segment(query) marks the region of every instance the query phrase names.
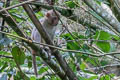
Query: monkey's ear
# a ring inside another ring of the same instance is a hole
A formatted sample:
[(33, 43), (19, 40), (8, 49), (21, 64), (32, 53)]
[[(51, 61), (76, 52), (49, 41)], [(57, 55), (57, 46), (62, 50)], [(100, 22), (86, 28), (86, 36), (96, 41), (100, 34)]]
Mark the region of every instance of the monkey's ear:
[(46, 17), (50, 17), (50, 13), (46, 13)]

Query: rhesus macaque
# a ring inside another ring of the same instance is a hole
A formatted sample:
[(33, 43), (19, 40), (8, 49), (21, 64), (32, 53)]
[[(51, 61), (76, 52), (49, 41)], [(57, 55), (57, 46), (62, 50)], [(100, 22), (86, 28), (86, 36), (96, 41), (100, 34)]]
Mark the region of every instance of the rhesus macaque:
[[(50, 10), (44, 15), (46, 16), (41, 19), (40, 20), (40, 21), (42, 25), (46, 30), (46, 31), (50, 37), (52, 41), (53, 41), (56, 29), (57, 23), (58, 25), (59, 20), (58, 15), (59, 17), (59, 14), (56, 10), (56, 13), (52, 10)], [(36, 28), (34, 27), (32, 31), (31, 37), (33, 41), (38, 42), (36, 43), (41, 43), (42, 39), (40, 34)], [(33, 61), (34, 70), (36, 77), (37, 75), (37, 69), (35, 57), (36, 56), (36, 52), (33, 50), (32, 49)], [(57, 13), (57, 15), (55, 14)]]

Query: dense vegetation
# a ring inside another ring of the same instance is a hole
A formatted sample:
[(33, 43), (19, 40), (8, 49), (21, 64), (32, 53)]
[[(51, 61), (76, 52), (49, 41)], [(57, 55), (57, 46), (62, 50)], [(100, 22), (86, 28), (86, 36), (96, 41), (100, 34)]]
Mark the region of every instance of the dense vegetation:
[[(120, 75), (120, 45), (119, 47), (120, 41), (120, 0), (42, 0), (36, 0), (38, 1), (30, 0), (1, 0), (0, 3), (0, 80), (57, 80), (118, 80)], [(54, 43), (49, 39), (49, 35), (47, 35), (43, 28), (38, 20), (44, 17), (46, 12), (52, 9), (57, 11), (61, 14), (59, 18), (60, 20), (55, 34)], [(36, 27), (42, 36), (46, 43), (36, 43), (32, 41), (30, 37), (33, 27)], [(36, 60), (39, 77), (35, 77), (32, 62), (31, 48), (37, 51), (38, 55), (36, 56)], [(36, 46), (36, 44), (42, 45), (49, 48), (49, 53), (43, 48)]]

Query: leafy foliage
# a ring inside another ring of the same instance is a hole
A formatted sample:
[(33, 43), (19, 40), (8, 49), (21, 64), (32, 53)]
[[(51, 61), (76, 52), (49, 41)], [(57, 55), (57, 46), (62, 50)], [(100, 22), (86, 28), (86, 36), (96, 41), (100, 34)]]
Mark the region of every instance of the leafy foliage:
[(65, 3), (68, 7), (72, 8), (76, 8), (74, 7), (78, 5), (75, 4), (75, 2), (71, 1), (66, 1)]
[[(108, 32), (101, 31), (99, 32), (97, 32), (95, 36), (95, 39), (100, 40), (110, 40), (111, 38), (110, 34), (106, 33)], [(96, 42), (96, 44), (101, 50), (105, 52), (109, 52), (111, 47), (109, 42)]]
[[(85, 13), (80, 16), (84, 17), (84, 14), (88, 13), (90, 14), (88, 16), (82, 19), (76, 18), (76, 16), (79, 17), (81, 12), (79, 11), (81, 10), (80, 6), (85, 6), (86, 10), (87, 9), (84, 3), (79, 0), (61, 0), (64, 2), (61, 4), (59, 4), (59, 0), (55, 0), (56, 6), (56, 4), (62, 7), (64, 7), (63, 10), (57, 6), (57, 7), (54, 8), (59, 11), (64, 16), (68, 19), (76, 20), (77, 23), (79, 23), (84, 19), (82, 26), (86, 26), (83, 28), (86, 29), (81, 31), (78, 29), (82, 27), (77, 25), (77, 28), (75, 32), (74, 27), (75, 29), (76, 25), (74, 25), (72, 21), (68, 21), (63, 18), (60, 17), (62, 22), (63, 22), (62, 26), (64, 26), (64, 24), (68, 24), (67, 25), (69, 32), (66, 30), (65, 32), (63, 29), (62, 35), (60, 32), (60, 36), (58, 35), (57, 34), (57, 39), (55, 38), (56, 42), (58, 42), (58, 46), (62, 46), (56, 49), (62, 50), (60, 52), (62, 56), (66, 61), (66, 62), (77, 76), (79, 80), (110, 80), (116, 76), (116, 74), (112, 73), (112, 72), (108, 65), (115, 63), (118, 63), (120, 56), (118, 53), (117, 56), (113, 54), (116, 50), (118, 50), (120, 42), (120, 37), (116, 35), (101, 29), (102, 28), (92, 28), (93, 26), (92, 24), (100, 25), (100, 26), (105, 24), (103, 23), (107, 23), (101, 16), (94, 12), (94, 10), (88, 9), (88, 11), (84, 11), (84, 12)], [(22, 38), (17, 38), (13, 36), (8, 36), (4, 34), (3, 38), (3, 34), (0, 33), (0, 76), (0, 80), (6, 80), (7, 76), (9, 80), (11, 77), (15, 80), (60, 80), (60, 79), (57, 75), (57, 73), (53, 72), (53, 71), (46, 62), (44, 62), (41, 58), (37, 56), (36, 58), (38, 73), (41, 76), (38, 78), (34, 76), (32, 61), (31, 50), (29, 46), (24, 43), (21, 39)], [(31, 31), (34, 26), (32, 22), (22, 7), (16, 7), (9, 10), (8, 11), (12, 17), (18, 25), (19, 29), (20, 28), (29, 38), (31, 34)], [(42, 10), (38, 12), (35, 12), (32, 5), (30, 5), (38, 19), (40, 19), (45, 16), (44, 14), (46, 10)], [(100, 7), (102, 2), (103, 3), (109, 4), (109, 2), (105, 0), (94, 0)], [(5, 25), (9, 26), (8, 31), (10, 31), (9, 35), (10, 34), (16, 35), (16, 33), (11, 29), (9, 25), (5, 24)], [(19, 3), (18, 0), (12, 0), (10, 4), (11, 6)], [(0, 6), (6, 7), (5, 6), (4, 2), (0, 1)], [(79, 12), (78, 14), (74, 14), (73, 10), (77, 10)], [(52, 56), (52, 59), (56, 62), (57, 62), (54, 56)], [(92, 15), (97, 19), (95, 19), (90, 17), (91, 14)], [(92, 23), (92, 19), (94, 19), (95, 23)], [(89, 23), (88, 25), (86, 19), (90, 21)], [(72, 23), (73, 28), (69, 27)], [(1, 25), (3, 20), (0, 20)], [(57, 25), (61, 27), (61, 24)], [(120, 70), (116, 68), (118, 72)], [(88, 17), (92, 18), (89, 20)], [(100, 21), (98, 24), (96, 22)], [(109, 56), (105, 54), (110, 54)], [(46, 8), (46, 5), (43, 7)], [(60, 27), (58, 30), (58, 32), (60, 28), (62, 30)], [(113, 60), (118, 60), (116, 61)]]
[(12, 50), (12, 55), (16, 63), (17, 64), (21, 65), (24, 64), (25, 56), (24, 52), (22, 52), (22, 51), (19, 47), (15, 46)]

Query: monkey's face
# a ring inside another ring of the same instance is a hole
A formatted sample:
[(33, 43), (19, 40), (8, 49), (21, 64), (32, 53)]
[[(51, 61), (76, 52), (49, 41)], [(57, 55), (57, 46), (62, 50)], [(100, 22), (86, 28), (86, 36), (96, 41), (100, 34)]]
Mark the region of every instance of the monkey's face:
[(55, 26), (57, 25), (59, 20), (57, 16), (55, 16), (51, 18), (51, 23), (54, 27)]
[(47, 20), (50, 25), (52, 26), (56, 26), (58, 24), (59, 20), (57, 15), (52, 11), (50, 13), (49, 11), (46, 15)]

